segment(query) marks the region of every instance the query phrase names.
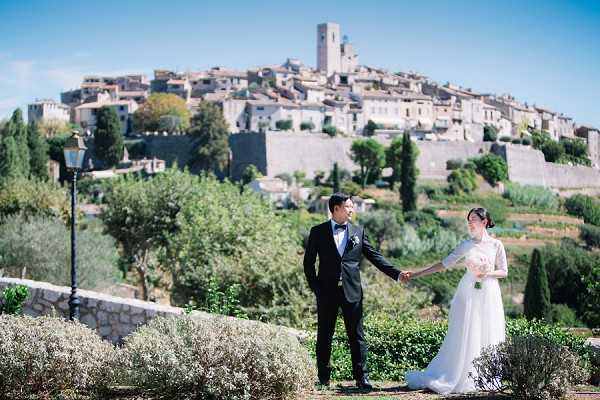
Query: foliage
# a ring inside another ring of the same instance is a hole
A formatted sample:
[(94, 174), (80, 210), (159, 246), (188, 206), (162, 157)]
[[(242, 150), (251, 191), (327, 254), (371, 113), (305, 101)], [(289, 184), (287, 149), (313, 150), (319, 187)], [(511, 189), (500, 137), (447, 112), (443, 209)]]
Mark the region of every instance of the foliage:
[(158, 317), (125, 339), (124, 358), (128, 373), (128, 380), (134, 385), (163, 395), (218, 399), (291, 399), (297, 397), (299, 393), (314, 384), (316, 375), (307, 351), (303, 348), (295, 337), (281, 328), (266, 325), (258, 322), (219, 318), (196, 320), (188, 317), (170, 318)]
[(323, 125), (322, 130), (325, 133), (332, 137), (336, 136), (337, 132), (337, 128), (335, 126), (331, 125)]
[(242, 176), (242, 182), (244, 185), (248, 184), (254, 180), (258, 178), (262, 177), (262, 175), (256, 166), (252, 164), (249, 164), (244, 170)]
[(360, 166), (359, 176), (362, 189), (364, 189), (367, 183), (367, 179), (370, 175), (377, 174), (377, 175), (385, 163), (385, 154), (383, 145), (382, 145), (373, 139), (360, 139), (353, 141), (351, 147), (351, 159)]
[(524, 294), (524, 313), (528, 320), (537, 319), (549, 319), (550, 315), (550, 292), (548, 284), (548, 278), (541, 254), (538, 248), (533, 250), (530, 267)]
[(568, 213), (575, 216), (583, 218), (585, 223), (591, 224), (596, 226), (600, 226), (600, 201), (596, 200), (594, 197), (582, 194), (575, 194), (567, 199), (565, 202), (565, 207)]
[(552, 139), (549, 134), (548, 132), (540, 130), (535, 130), (531, 131), (531, 138), (533, 147), (540, 150), (544, 145), (545, 144), (552, 141)]
[(30, 156), (30, 176), (43, 180), (48, 179), (48, 165), (49, 158), (48, 153), (49, 149), (46, 140), (43, 138), (39, 128), (39, 124), (33, 122), (28, 125), (28, 144)]
[(508, 168), (505, 160), (496, 154), (489, 153), (472, 160), (475, 164), (476, 168), (476, 172), (483, 176), (493, 187), (499, 182), (504, 181), (508, 179)]
[(111, 344), (102, 340), (95, 332), (76, 322), (67, 322), (57, 318), (1, 315), (0, 321), (0, 392), (8, 398), (29, 398), (33, 395), (48, 398), (66, 393), (84, 393), (105, 391), (114, 382), (117, 363), (117, 352)]
[(381, 249), (382, 244), (386, 241), (392, 240), (401, 234), (401, 225), (399, 222), (395, 212), (381, 209), (379, 210), (370, 211), (360, 215), (360, 222), (364, 227), (368, 235), (371, 242), (377, 249)]
[(185, 203), (194, 199), (192, 193), (199, 179), (187, 173), (179, 171), (174, 167), (169, 170), (146, 180), (134, 177), (126, 177), (115, 184), (111, 192), (106, 197), (107, 206), (101, 216), (107, 230), (121, 245), (124, 257), (138, 275), (144, 299), (149, 299), (152, 289), (151, 281), (157, 278), (157, 264), (153, 261), (157, 251), (167, 243), (166, 235), (176, 233), (178, 229), (176, 218)]
[(67, 140), (71, 136), (67, 134), (68, 135), (58, 135), (47, 139), (49, 150), (49, 158), (59, 163), (59, 177), (62, 182), (70, 178), (71, 174), (67, 171), (65, 162), (64, 157), (64, 146)]
[(521, 139), (519, 138), (513, 138), (511, 141), (511, 143), (516, 144), (521, 144)]
[(478, 187), (477, 178), (475, 172), (471, 169), (461, 168), (453, 169), (451, 173), (448, 175), (447, 180), (449, 184), (448, 189), (449, 193), (454, 195), (463, 193), (468, 194), (474, 192)]
[(593, 247), (600, 248), (600, 227), (588, 224), (584, 224), (579, 226), (580, 232), (579, 236), (589, 247)]
[(463, 160), (459, 159), (450, 159), (446, 161), (446, 169), (449, 170), (455, 170), (463, 167)]
[(600, 326), (600, 313), (597, 307), (592, 305), (598, 301), (598, 290), (593, 281), (597, 279), (600, 262), (596, 254), (585, 250), (572, 241), (564, 240), (558, 245), (546, 245), (542, 250), (542, 254), (548, 274), (550, 293), (552, 303), (565, 304), (575, 310), (578, 318), (592, 328)]
[(240, 284), (239, 298), (242, 309), (252, 318), (258, 318), (285, 323), (299, 323), (306, 312), (308, 291), (303, 276), (299, 271), (301, 249), (288, 226), (276, 217), (270, 206), (261, 197), (250, 191), (241, 192), (237, 186), (227, 182), (221, 183), (210, 177), (202, 177), (195, 183), (193, 192), (172, 221), (178, 229), (166, 230), (167, 243), (161, 262), (172, 276), (172, 301), (176, 304), (186, 304), (192, 301), (199, 305), (205, 303), (211, 278), (215, 278), (221, 291), (234, 284)]
[(363, 191), (361, 185), (355, 183), (349, 180), (347, 180), (341, 183), (340, 189), (342, 192), (347, 194), (351, 196), (357, 196), (362, 197), (363, 195)]
[(300, 130), (305, 131), (303, 130), (313, 131), (315, 128), (315, 124), (311, 121), (302, 121), (300, 125)]
[(394, 190), (395, 185), (399, 180), (401, 176), (402, 160), (402, 149), (403, 141), (401, 137), (397, 137), (392, 140), (390, 145), (385, 149), (385, 166), (392, 169), (392, 174), (390, 178), (390, 189)]
[(495, 142), (497, 139), (498, 134), (497, 129), (493, 126), (489, 125), (485, 125), (487, 126), (484, 126), (484, 136), (483, 140), (486, 141), (491, 142)]
[(193, 156), (192, 163), (203, 170), (216, 172), (221, 171), (226, 167), (229, 161), (229, 129), (222, 112), (221, 108), (214, 104), (209, 102), (204, 101), (199, 104), (197, 112), (192, 119), (191, 127), (189, 131), (189, 135), (196, 138), (195, 146), (193, 150)]
[(547, 320), (552, 323), (566, 327), (574, 327), (579, 326), (582, 324), (577, 320), (577, 316), (574, 310), (568, 306), (564, 304), (551, 304), (549, 311), (547, 315)]
[(542, 145), (541, 150), (544, 155), (545, 161), (554, 163), (559, 162), (565, 153), (564, 147), (560, 143), (552, 141), (548, 141)]
[(22, 214), (29, 218), (38, 215), (52, 217), (59, 217), (67, 221), (70, 213), (68, 196), (66, 191), (59, 186), (51, 182), (46, 182), (38, 180), (30, 180), (23, 178), (18, 178), (6, 182), (0, 186), (0, 218), (10, 215), (17, 214)]
[(293, 127), (293, 121), (290, 119), (286, 119), (288, 120), (280, 120), (276, 121), (276, 128), (279, 130), (288, 131), (292, 129)]
[(477, 372), (476, 385), (483, 390), (503, 391), (508, 388), (515, 399), (530, 400), (551, 400), (564, 398), (570, 386), (584, 382), (587, 374), (580, 364), (580, 359), (570, 351), (557, 345), (547, 338), (532, 335), (511, 337), (505, 342), (494, 347), (486, 349), (479, 358), (474, 361), (474, 365)]
[(509, 142), (511, 141), (511, 137), (509, 136), (503, 136), (498, 139), (502, 142)]
[(113, 167), (117, 165), (123, 157), (123, 151), (124, 145), (119, 118), (114, 108), (106, 106), (98, 110), (96, 116), (96, 129), (94, 133), (95, 143), (95, 153), (97, 158), (101, 160), (106, 167)]
[(580, 165), (591, 166), (591, 162), (589, 158), (588, 152), (588, 148), (587, 144), (583, 139), (579, 138), (571, 138), (561, 137), (560, 142), (559, 142), (563, 147), (565, 152), (565, 156), (561, 162), (566, 163), (570, 162), (576, 165)]
[(4, 181), (14, 178), (23, 177), (28, 177), (30, 173), (30, 157), (27, 136), (27, 128), (23, 120), (21, 109), (16, 109), (13, 113), (9, 121), (2, 125), (0, 132), (0, 185)]
[(333, 166), (332, 177), (332, 188), (335, 193), (340, 192), (340, 173), (337, 162), (335, 162)]
[(160, 130), (160, 118), (164, 116), (173, 116), (178, 118), (178, 125), (176, 130), (182, 132), (186, 131), (190, 125), (190, 113), (183, 99), (177, 95), (162, 93), (152, 93), (146, 100), (134, 113), (133, 117), (134, 127), (135, 131), (150, 131), (152, 132)]
[(521, 141), (522, 144), (526, 146), (530, 146), (532, 144), (532, 140), (531, 139), (527, 137), (523, 137)]
[(481, 207), (484, 207), (488, 211), (496, 225), (500, 225), (504, 224), (507, 218), (508, 212), (506, 201), (499, 196), (490, 196), (481, 201)]
[(375, 132), (376, 129), (378, 129), (378, 125), (373, 121), (369, 119), (367, 123), (363, 129), (363, 135), (366, 136), (373, 136)]
[(400, 198), (402, 205), (403, 212), (415, 211), (417, 208), (416, 183), (419, 172), (416, 166), (416, 162), (418, 155), (418, 150), (415, 145), (411, 142), (410, 135), (406, 132), (403, 136), (401, 163), (400, 188)]
[(542, 186), (525, 185), (521, 185), (514, 183), (506, 182), (505, 189), (503, 196), (511, 201), (513, 206), (521, 206), (543, 210), (558, 211), (560, 205), (558, 197), (550, 190)]
[[(0, 220), (0, 267), (13, 276), (47, 282), (64, 286), (70, 286), (70, 231), (60, 219), (40, 216), (28, 219), (18, 215), (14, 215)], [(118, 256), (114, 241), (110, 236), (88, 229), (78, 231), (77, 235), (78, 267), (78, 275), (79, 287), (92, 290), (102, 290), (114, 285), (116, 281), (116, 263)]]
[(0, 314), (10, 314), (12, 315), (21, 314), (23, 304), (29, 296), (29, 291), (28, 287), (21, 285), (17, 285), (13, 287), (8, 287), (3, 290), (0, 305)]

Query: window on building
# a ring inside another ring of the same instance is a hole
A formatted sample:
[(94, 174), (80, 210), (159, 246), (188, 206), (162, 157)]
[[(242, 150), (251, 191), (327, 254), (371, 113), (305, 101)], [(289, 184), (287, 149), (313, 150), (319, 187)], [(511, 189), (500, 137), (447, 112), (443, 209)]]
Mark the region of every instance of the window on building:
[(335, 42), (335, 33), (332, 32), (332, 41)]
[(421, 108), (418, 108), (418, 114), (419, 116), (422, 115), (422, 111)]
[(406, 109), (406, 117), (410, 117), (410, 110), (408, 109)]
[(257, 109), (257, 111), (264, 111), (264, 107), (263, 106), (259, 106), (255, 109)]
[(355, 113), (353, 113), (353, 122), (357, 122), (357, 114)]
[(211, 84), (211, 80), (204, 80), (201, 82), (205, 85), (209, 85)]
[(125, 110), (125, 106), (121, 105), (120, 107), (119, 105), (119, 111), (124, 111)]
[(125, 120), (125, 116), (121, 115), (120, 118), (120, 119), (123, 123)]

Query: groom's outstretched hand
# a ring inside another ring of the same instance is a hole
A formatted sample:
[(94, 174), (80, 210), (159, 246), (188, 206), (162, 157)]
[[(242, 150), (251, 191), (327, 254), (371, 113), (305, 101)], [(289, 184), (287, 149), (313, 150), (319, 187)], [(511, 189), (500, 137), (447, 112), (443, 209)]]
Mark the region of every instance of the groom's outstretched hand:
[(399, 281), (402, 283), (407, 283), (411, 278), (412, 273), (410, 272), (401, 272), (399, 277)]

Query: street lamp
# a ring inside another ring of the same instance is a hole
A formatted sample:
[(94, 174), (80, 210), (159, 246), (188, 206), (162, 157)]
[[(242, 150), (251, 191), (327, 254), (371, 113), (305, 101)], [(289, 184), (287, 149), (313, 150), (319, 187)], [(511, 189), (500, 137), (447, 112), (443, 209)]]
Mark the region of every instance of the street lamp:
[(80, 301), (77, 292), (77, 276), (76, 253), (76, 185), (77, 173), (82, 167), (85, 151), (87, 148), (84, 143), (77, 130), (73, 130), (72, 135), (66, 142), (64, 146), (64, 156), (67, 170), (72, 171), (71, 200), (71, 294), (68, 302), (69, 306), (70, 314), (69, 318), (71, 321), (79, 319), (79, 309)]

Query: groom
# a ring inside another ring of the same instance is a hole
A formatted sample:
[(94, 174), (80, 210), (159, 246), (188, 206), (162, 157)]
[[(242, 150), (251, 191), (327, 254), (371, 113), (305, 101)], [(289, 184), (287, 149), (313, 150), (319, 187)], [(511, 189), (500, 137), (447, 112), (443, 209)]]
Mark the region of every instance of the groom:
[[(310, 288), (316, 294), (318, 327), (316, 350), (319, 382), (323, 385), (329, 385), (331, 371), (330, 362), (332, 340), (339, 308), (341, 307), (345, 326), (350, 345), (354, 379), (359, 389), (373, 389), (368, 377), (366, 360), (367, 356), (367, 344), (365, 340), (362, 323), (363, 319), (363, 298), (359, 267), (363, 256), (393, 280), (405, 282), (408, 276), (394, 267), (370, 244), (362, 227), (349, 223), (353, 213), (353, 203), (351, 197), (342, 193), (334, 193), (329, 200), (329, 209), (332, 215), (332, 219), (311, 229), (304, 258), (304, 271)], [(315, 269), (315, 265), (317, 254), (319, 258), (318, 275)]]

